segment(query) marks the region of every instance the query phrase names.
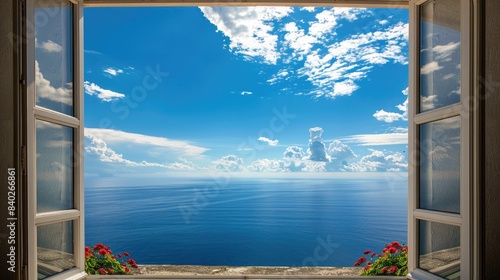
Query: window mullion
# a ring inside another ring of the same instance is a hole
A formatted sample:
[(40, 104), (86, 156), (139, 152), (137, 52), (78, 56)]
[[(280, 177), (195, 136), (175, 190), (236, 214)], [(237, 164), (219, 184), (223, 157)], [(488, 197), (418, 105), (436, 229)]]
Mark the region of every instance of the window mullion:
[(56, 211), (38, 214), (37, 214), (35, 218), (35, 222), (36, 226), (40, 226), (53, 223), (58, 222), (69, 220), (74, 220), (80, 217), (80, 211), (78, 210), (63, 210), (61, 211)]
[(419, 124), (418, 125), (431, 122), (440, 120), (453, 117), (458, 116), (460, 115), (463, 109), (462, 105), (463, 104), (459, 103), (457, 104), (451, 105), (437, 109), (420, 113), (415, 115), (413, 121), (414, 119), (415, 124)]
[(44, 108), (37, 106), (34, 109), (35, 118), (41, 120), (57, 124), (74, 128), (78, 128), (79, 127), (81, 122), (77, 118), (70, 116)]
[(452, 225), (461, 226), (463, 222), (462, 220), (462, 216), (459, 214), (447, 213), (436, 211), (420, 209), (417, 209), (413, 211), (413, 212), (415, 219), (423, 219), (425, 220), (437, 222), (444, 223)]

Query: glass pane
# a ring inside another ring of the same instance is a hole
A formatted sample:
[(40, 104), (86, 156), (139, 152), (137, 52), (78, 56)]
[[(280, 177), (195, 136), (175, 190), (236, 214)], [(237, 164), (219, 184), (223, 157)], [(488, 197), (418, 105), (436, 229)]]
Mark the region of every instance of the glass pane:
[(38, 120), (36, 122), (36, 146), (37, 160), (36, 164), (37, 190), (37, 209), (38, 213), (51, 211), (73, 209), (73, 128), (67, 127)]
[(38, 227), (37, 232), (37, 248), (38, 270), (38, 279), (43, 279), (71, 268), (75, 267), (73, 237), (73, 222), (71, 221), (64, 222)]
[(419, 222), (420, 230), (419, 267), (432, 273), (448, 279), (460, 279), (460, 227), (448, 225), (440, 223), (421, 220)]
[(433, 0), (421, 5), (420, 38), (420, 111), (423, 112), (459, 102), (461, 90), (460, 83), (460, 6), (458, 2), (454, 0)]
[(460, 212), (460, 117), (454, 117), (447, 119), (420, 125), (420, 208), (441, 211), (456, 213)]
[(35, 0), (35, 66), (36, 104), (40, 106), (73, 116), (73, 13), (72, 4), (66, 0)]

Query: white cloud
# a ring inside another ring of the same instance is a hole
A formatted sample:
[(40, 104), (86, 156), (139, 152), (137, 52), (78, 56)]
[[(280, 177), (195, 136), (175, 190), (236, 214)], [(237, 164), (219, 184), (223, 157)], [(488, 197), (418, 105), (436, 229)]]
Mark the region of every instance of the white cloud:
[(374, 146), (389, 145), (408, 144), (408, 136), (407, 132), (400, 132), (403, 130), (399, 130), (399, 132), (389, 133), (373, 134), (362, 134), (349, 136), (341, 139), (343, 141), (347, 143), (352, 143), (357, 144), (361, 146)]
[(442, 69), (443, 67), (439, 65), (439, 63), (435, 61), (431, 61), (433, 62), (430, 62), (421, 67), (420, 72), (421, 74), (426, 75), (434, 72), (435, 71)]
[(242, 90), (241, 95), (252, 95), (253, 93), (249, 91), (243, 91)]
[(237, 172), (242, 171), (244, 170), (243, 165), (243, 159), (236, 156), (236, 155), (231, 154), (229, 155), (224, 156), (218, 160), (212, 161), (212, 168), (229, 172)]
[(277, 50), (277, 44), (278, 36), (272, 33), (274, 30), (273, 21), (282, 19), (294, 10), (290, 7), (200, 7), (200, 9), (208, 20), (217, 27), (217, 31), (219, 31), (229, 38), (231, 50), (248, 58), (258, 58), (263, 59), (265, 63), (271, 64), (275, 64), (280, 56)]
[(265, 159), (260, 159), (254, 161), (247, 167), (248, 171), (255, 172), (281, 172), (285, 171), (285, 164), (283, 160)]
[(105, 89), (104, 89), (97, 85), (96, 84), (85, 81), (84, 84), (84, 88), (86, 93), (90, 95), (94, 95), (98, 97), (100, 99), (106, 102), (108, 102), (124, 98), (125, 96), (124, 94)]
[[(374, 66), (389, 63), (407, 64), (407, 58), (408, 24), (399, 22), (391, 25), (388, 19), (381, 20), (380, 23), (386, 25), (386, 29), (380, 30), (380, 26), (375, 26), (368, 31), (348, 36), (340, 41), (335, 30), (343, 25), (345, 21), (352, 21), (373, 15), (373, 11), (368, 9), (350, 8), (323, 8), (315, 9), (308, 7), (300, 8), (296, 10), (318, 11), (314, 20), (305, 23), (297, 21), (290, 16), (295, 9), (290, 7), (199, 7), (206, 17), (222, 33), (230, 39), (229, 47), (234, 53), (241, 54), (249, 59), (260, 59), (269, 64), (275, 64), (281, 59), (284, 64), (294, 64), (298, 69), (294, 74), (293, 78), (305, 78), (313, 87), (297, 94), (309, 94), (329, 98), (350, 95), (359, 88), (357, 81), (364, 79)], [(275, 74), (266, 81), (271, 84), (275, 84), (283, 80), (290, 80)]]
[(328, 154), (331, 156), (332, 160), (341, 160), (339, 161), (350, 160), (356, 158), (357, 156), (352, 150), (349, 146), (343, 143), (339, 140), (335, 140), (329, 145), (328, 150)]
[(384, 25), (388, 23), (388, 20), (384, 19), (385, 20), (381, 20), (378, 22), (380, 25)]
[(57, 53), (62, 52), (63, 48), (62, 46), (50, 40), (43, 42), (40, 44), (39, 45), (36, 39), (35, 40), (35, 46), (45, 51), (46, 52), (52, 53), (55, 52)]
[(406, 171), (408, 168), (408, 164), (404, 155), (398, 152), (394, 153), (389, 152), (370, 149), (371, 154), (362, 157), (360, 161), (343, 167), (343, 169), (347, 171), (362, 172), (375, 172)]
[(373, 115), (377, 120), (382, 121), (389, 123), (400, 120), (404, 120), (404, 116), (402, 114), (398, 113), (391, 112), (387, 112), (383, 110), (378, 110)]
[[(386, 122), (387, 123), (391, 123), (395, 121), (403, 120), (404, 121), (408, 120), (408, 98), (406, 98), (406, 99), (403, 103), (396, 106), (402, 113), (388, 112), (384, 110), (380, 110), (376, 111), (373, 115), (377, 120)], [(403, 95), (407, 96), (408, 94), (408, 87), (402, 91)]]
[(436, 53), (436, 59), (443, 62), (451, 60), (451, 56), (455, 51), (459, 49), (460, 46), (460, 42), (455, 43), (451, 42), (446, 45), (439, 45), (435, 46), (432, 50)]
[(283, 155), (284, 158), (298, 159), (302, 159), (305, 155), (303, 149), (297, 146), (289, 146), (291, 147), (287, 147)]
[(43, 74), (41, 73), (38, 61), (35, 60), (35, 77), (36, 95), (36, 99), (41, 98), (69, 105), (73, 105), (73, 93), (72, 84), (67, 84), (66, 87), (60, 87), (56, 88), (52, 86), (50, 81), (44, 78)]
[(326, 147), (324, 143), (323, 142), (322, 136), (323, 130), (321, 127), (314, 127), (309, 129), (310, 135), (309, 145), (308, 152), (309, 156), (308, 159), (312, 161), (330, 162), (330, 157), (326, 152)]
[[(306, 56), (303, 67), (298, 70), (299, 75), (306, 77), (317, 90), (311, 92), (311, 94), (333, 98), (340, 96), (350, 95), (360, 87), (355, 82), (366, 77), (368, 73), (374, 66), (388, 63), (390, 62), (403, 64), (407, 64), (407, 60), (406, 55), (403, 51), (406, 47), (408, 39), (408, 24), (398, 23), (382, 31), (370, 32), (352, 35), (344, 40), (331, 43), (327, 48), (329, 52), (320, 54), (318, 50), (312, 50)], [(363, 11), (351, 14), (353, 19)]]
[(301, 6), (300, 11), (304, 11), (313, 12), (315, 11), (315, 7), (302, 7)]
[(421, 99), (421, 109), (424, 111), (430, 110), (435, 108), (435, 105), (437, 101), (437, 95), (432, 95), (428, 96), (422, 96)]
[(98, 156), (100, 161), (110, 163), (114, 163), (123, 164), (127, 166), (138, 167), (140, 166), (145, 167), (168, 167), (164, 165), (157, 163), (152, 163), (145, 161), (137, 162), (129, 160), (124, 158), (123, 155), (116, 152), (112, 149), (108, 147), (107, 143), (103, 140), (97, 137), (90, 135), (85, 135), (88, 141), (85, 145), (85, 151), (88, 153), (93, 154)]
[(111, 67), (109, 67), (105, 69), (102, 71), (108, 74), (114, 76), (118, 76), (116, 75), (120, 74), (124, 73), (123, 69), (115, 69)]
[(85, 128), (85, 136), (92, 136), (103, 140), (107, 143), (116, 144), (121, 144), (146, 146), (155, 147), (171, 151), (186, 157), (200, 157), (209, 149), (190, 144), (186, 141), (177, 140), (173, 140), (166, 138), (126, 132), (118, 130), (94, 128)]
[(270, 146), (277, 146), (277, 145), (279, 142), (279, 140), (272, 140), (268, 138), (264, 137), (260, 137), (256, 140), (260, 140), (259, 141), (267, 143)]

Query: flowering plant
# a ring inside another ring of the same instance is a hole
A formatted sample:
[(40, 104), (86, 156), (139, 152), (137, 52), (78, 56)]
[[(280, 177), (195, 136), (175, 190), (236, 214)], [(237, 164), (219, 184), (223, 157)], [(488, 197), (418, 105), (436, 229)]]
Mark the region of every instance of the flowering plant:
[(138, 268), (135, 260), (131, 259), (129, 252), (124, 252), (121, 254), (114, 255), (109, 246), (106, 246), (99, 242), (96, 246), (85, 246), (85, 269), (86, 273), (90, 275), (94, 275), (98, 274), (102, 275), (119, 274), (117, 275), (131, 274), (131, 268)]
[[(365, 276), (385, 275), (406, 276), (408, 272), (407, 264), (408, 262), (408, 246), (403, 245), (395, 241), (390, 244), (386, 244), (385, 248), (382, 250), (382, 254), (378, 254), (367, 249), (364, 253), (365, 256), (360, 257), (354, 264), (354, 266), (360, 266), (366, 264), (361, 274)], [(371, 260), (366, 260), (368, 256)]]

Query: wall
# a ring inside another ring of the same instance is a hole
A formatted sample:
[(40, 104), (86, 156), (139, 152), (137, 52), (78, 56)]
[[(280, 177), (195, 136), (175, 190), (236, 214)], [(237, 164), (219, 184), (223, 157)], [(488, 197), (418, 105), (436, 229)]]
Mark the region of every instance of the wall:
[(484, 249), (485, 253), (484, 266), (484, 279), (498, 279), (499, 271), (498, 267), (500, 242), (500, 136), (500, 27), (500, 1), (496, 0), (485, 0), (485, 63), (484, 88), (486, 92), (485, 113), (485, 189), (484, 197), (485, 201), (485, 211), (484, 222), (485, 226)]
[[(16, 236), (16, 244), (11, 244), (13, 239), (9, 239), (11, 232), (7, 225), (14, 222), (17, 230), (19, 229), (19, 220), (15, 221), (8, 221), (7, 218), (14, 217), (9, 215), (8, 202), (8, 169), (16, 167), (16, 133), (17, 129), (16, 116), (17, 101), (16, 100), (17, 86), (15, 74), (17, 68), (15, 65), (16, 58), (14, 34), (14, 13), (15, 15), (14, 4), (18, 1), (0, 1), (0, 10), (2, 14), (0, 18), (0, 64), (2, 68), (0, 76), (0, 179), (0, 271), (1, 279), (16, 279), (20, 270), (19, 249), (20, 235), (19, 231), (11, 233)], [(15, 246), (15, 273), (10, 272), (7, 268), (12, 267), (6, 262), (12, 257), (6, 255), (11, 254), (10, 246)], [(16, 170), (16, 183), (20, 183), (20, 171), (17, 167)], [(16, 216), (19, 212), (18, 210), (20, 205), (19, 200), (14, 204)], [(16, 185), (16, 190), (15, 195), (19, 199), (19, 186)]]

